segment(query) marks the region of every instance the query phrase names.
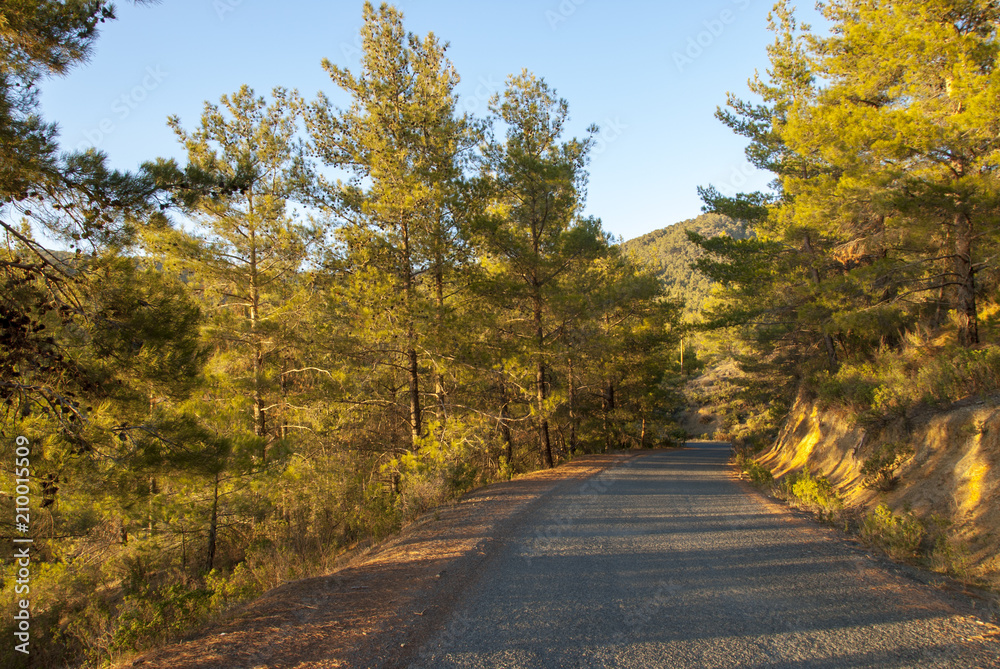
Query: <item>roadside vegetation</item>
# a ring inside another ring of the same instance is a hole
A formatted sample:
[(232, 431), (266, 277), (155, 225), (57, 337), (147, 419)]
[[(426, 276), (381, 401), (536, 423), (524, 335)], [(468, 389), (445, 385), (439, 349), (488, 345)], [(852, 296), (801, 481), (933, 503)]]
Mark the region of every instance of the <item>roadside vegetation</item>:
[(823, 35), (799, 24), (789, 4), (779, 1), (771, 14), (770, 70), (751, 80), (749, 100), (731, 95), (716, 116), (748, 142), (747, 157), (755, 166), (774, 174), (773, 190), (727, 197), (711, 186), (701, 190), (707, 209), (745, 222), (752, 235), (744, 239), (688, 235), (708, 253), (697, 261), (698, 269), (721, 287), (703, 309), (703, 327), (733, 341), (734, 355), (745, 372), (721, 401), (732, 406), (733, 431), (752, 441), (771, 441), (793, 399), (802, 388), (872, 424), (922, 404), (941, 407), (964, 397), (995, 394), (1000, 386), (1000, 339), (997, 331), (998, 295), (997, 236), (1000, 117), (994, 103), (1000, 93), (997, 28), (999, 9), (994, 2), (831, 2), (822, 7), (832, 29)]
[[(716, 117), (748, 142), (747, 160), (773, 175), (770, 191), (725, 196), (711, 185), (700, 190), (707, 211), (745, 222), (748, 237), (687, 235), (706, 252), (695, 264), (717, 287), (703, 308), (700, 324), (707, 346), (738, 363), (742, 374), (719, 385), (712, 399), (725, 422), (720, 436), (731, 437), (740, 453), (736, 461), (749, 479), (766, 488), (774, 485), (753, 456), (775, 441), (796, 398), (804, 397), (866, 429), (875, 444), (885, 426), (918, 413), (942, 410), (965, 399), (987, 400), (1000, 394), (1000, 280), (998, 220), (1000, 210), (1000, 52), (1000, 6), (991, 1), (953, 2), (850, 2), (835, 0), (821, 5), (830, 30), (820, 33), (799, 23), (790, 4), (779, 0), (770, 15), (770, 67), (750, 81), (750, 98), (730, 95)], [(851, 518), (827, 481), (804, 470), (777, 482), (775, 493), (833, 522), (853, 527), (864, 540), (891, 553), (961, 575), (964, 552), (949, 537), (947, 522), (880, 505), (862, 518)], [(911, 484), (898, 475), (913, 452), (888, 437), (864, 462), (864, 487), (883, 493)]]
[[(871, 547), (895, 559), (938, 572), (977, 586), (989, 587), (989, 583), (973, 576), (969, 569), (970, 554), (967, 547), (951, 535), (949, 521), (937, 515), (923, 520), (907, 508), (898, 513), (882, 502), (869, 511), (859, 513), (856, 509), (846, 506), (841, 495), (825, 477), (812, 475), (808, 468), (788, 474), (776, 482), (770, 470), (762, 465), (751, 455), (744, 452), (734, 454), (734, 463), (744, 478), (763, 492), (794, 507), (813, 514), (817, 521), (840, 529)], [(883, 484), (884, 478), (876, 478), (865, 486), (879, 487)]]

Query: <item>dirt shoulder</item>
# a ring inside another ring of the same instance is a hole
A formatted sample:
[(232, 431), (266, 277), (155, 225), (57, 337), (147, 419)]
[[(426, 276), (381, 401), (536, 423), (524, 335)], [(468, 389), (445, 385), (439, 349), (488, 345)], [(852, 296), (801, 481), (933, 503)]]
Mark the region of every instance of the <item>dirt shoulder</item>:
[(204, 628), (187, 640), (138, 657), (130, 666), (146, 669), (245, 669), (322, 668), (388, 665), (399, 649), (419, 643), (447, 613), (463, 584), (476, 575), (491, 542), (502, 536), (523, 514), (530, 513), (549, 494), (633, 458), (632, 454), (586, 455), (555, 469), (531, 474), (509, 482), (494, 484), (469, 493), (456, 504), (427, 513), (395, 536), (328, 575), (283, 584), (231, 614), (226, 620)]

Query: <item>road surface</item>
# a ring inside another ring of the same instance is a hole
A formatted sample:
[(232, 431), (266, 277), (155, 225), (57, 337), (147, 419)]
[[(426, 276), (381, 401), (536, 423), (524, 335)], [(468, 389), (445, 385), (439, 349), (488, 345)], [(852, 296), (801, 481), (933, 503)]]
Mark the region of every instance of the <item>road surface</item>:
[(398, 666), (420, 667), (507, 668), (793, 667), (797, 668), (1000, 667), (1000, 644), (995, 629), (939, 588), (914, 581), (839, 537), (832, 529), (817, 526), (751, 490), (733, 477), (726, 444), (693, 444), (687, 449), (646, 454), (588, 480), (559, 488), (496, 541), (471, 580), (450, 584), (455, 600), (419, 642), (399, 649)]

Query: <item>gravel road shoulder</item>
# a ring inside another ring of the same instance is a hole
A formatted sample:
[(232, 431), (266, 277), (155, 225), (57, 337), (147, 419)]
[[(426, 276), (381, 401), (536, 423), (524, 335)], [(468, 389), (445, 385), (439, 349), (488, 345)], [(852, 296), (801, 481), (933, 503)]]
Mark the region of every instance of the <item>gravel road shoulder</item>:
[(401, 532), (329, 575), (286, 583), (183, 641), (139, 657), (129, 665), (146, 669), (259, 669), (310, 668), (321, 669), (354, 666), (378, 666), (408, 646), (419, 643), (437, 628), (463, 584), (474, 578), (492, 544), (554, 491), (576, 484), (635, 457), (631, 454), (586, 455), (553, 470), (538, 472), (511, 481), (488, 486), (464, 496), (458, 503), (427, 513)]

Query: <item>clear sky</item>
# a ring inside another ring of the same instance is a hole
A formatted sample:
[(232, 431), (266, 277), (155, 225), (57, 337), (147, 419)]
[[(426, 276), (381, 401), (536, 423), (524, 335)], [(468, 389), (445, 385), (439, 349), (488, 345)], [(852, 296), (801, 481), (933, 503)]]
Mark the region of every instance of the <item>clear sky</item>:
[[(773, 38), (766, 29), (769, 0), (711, 0), (700, 2), (659, 2), (635, 0), (508, 0), (501, 2), (471, 2), (467, 0), (399, 0), (407, 29), (421, 35), (431, 31), (451, 45), (448, 54), (462, 77), (459, 108), (485, 115), (488, 96), (502, 88), (506, 75), (526, 68), (545, 78), (570, 105), (572, 134), (580, 136), (591, 122), (600, 125), (603, 133), (593, 155), (586, 213), (602, 218), (606, 230), (627, 239), (700, 214), (697, 185), (715, 184), (724, 192), (765, 187), (767, 176), (752, 171), (743, 154), (744, 143), (712, 116), (728, 90), (745, 96), (747, 78), (766, 67), (765, 47)], [(107, 153), (114, 167), (132, 169), (156, 156), (183, 158), (182, 150), (166, 124), (167, 115), (177, 114), (187, 130), (197, 126), (203, 105), (248, 84), (261, 94), (278, 85), (297, 89), (309, 99), (320, 89), (341, 105), (347, 102), (319, 66), (323, 58), (358, 69), (362, 0), (166, 0), (160, 5), (136, 7), (120, 2), (117, 20), (105, 26), (92, 59), (65, 77), (48, 81), (41, 90), (45, 119), (58, 122), (64, 147), (96, 147)]]

